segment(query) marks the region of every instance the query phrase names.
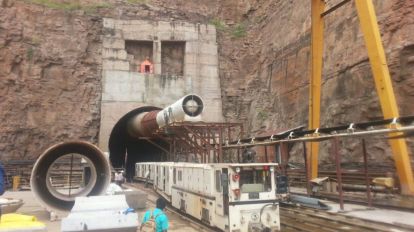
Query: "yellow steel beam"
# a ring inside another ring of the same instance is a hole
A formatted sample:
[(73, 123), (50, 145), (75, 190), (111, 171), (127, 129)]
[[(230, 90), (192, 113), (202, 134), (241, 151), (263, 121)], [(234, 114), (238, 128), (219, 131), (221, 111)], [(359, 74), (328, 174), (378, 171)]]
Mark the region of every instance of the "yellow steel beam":
[[(391, 118), (399, 116), (398, 108), (393, 90), (388, 67), (386, 60), (385, 53), (383, 48), (375, 11), (372, 0), (355, 0), (355, 2), (361, 27), (363, 33), (374, 78), (377, 92), (380, 102), (384, 118)], [(395, 163), (401, 186), (401, 190), (403, 194), (414, 194), (414, 183), (412, 170), (410, 160), (406, 143), (404, 139), (389, 140), (391, 146)]]
[[(324, 24), (323, 17), (321, 16), (325, 9), (325, 4), (324, 0), (312, 0), (311, 5), (311, 26), (312, 24), (311, 33), (311, 71), (309, 91), (309, 128), (312, 129), (319, 128), (320, 124), (320, 115), (321, 93), (322, 66), (323, 48), (323, 38)], [(318, 177), (318, 162), (319, 142), (308, 142), (307, 163), (308, 178), (312, 179)]]

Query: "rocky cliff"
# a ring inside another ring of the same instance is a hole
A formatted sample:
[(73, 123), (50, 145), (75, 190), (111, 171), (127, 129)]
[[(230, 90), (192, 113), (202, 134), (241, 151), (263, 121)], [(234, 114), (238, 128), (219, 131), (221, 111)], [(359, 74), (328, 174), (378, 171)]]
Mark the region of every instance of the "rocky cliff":
[(0, 154), (1, 160), (15, 160), (34, 159), (50, 146), (58, 142), (80, 139), (96, 143), (99, 131), (101, 91), (101, 74), (102, 64), (101, 57), (103, 28), (102, 17), (129, 19), (148, 19), (206, 21), (206, 16), (216, 11), (214, 3), (213, 8), (199, 0), (187, 5), (185, 10), (180, 10), (186, 1), (154, 1), (151, 5), (141, 1), (76, 1), (30, 0), (25, 1), (3, 0), (0, 4)]
[[(2, 0), (0, 10), (0, 151), (2, 159), (30, 159), (35, 157), (51, 144), (72, 139), (83, 139), (96, 143), (99, 127), (101, 88), (101, 49), (102, 17), (130, 19), (180, 20), (215, 24), (218, 31), (219, 61), (224, 115), (227, 121), (242, 121), (251, 135), (280, 128), (288, 128), (307, 124), (308, 110), (308, 93), (310, 54), (310, 1), (274, 0), (225, 0), (221, 1), (183, 0), (114, 0), (110, 1)], [(321, 123), (324, 126), (381, 118), (381, 113), (354, 4), (348, 4), (326, 17)], [(414, 114), (414, 16), (414, 2), (409, 0), (374, 0), (387, 57), (400, 109), (402, 115)], [(386, 161), (391, 156), (385, 141), (369, 141), (371, 159)], [(360, 148), (357, 141), (343, 141), (342, 152), (346, 154), (345, 161), (359, 160)], [(321, 160), (329, 163), (330, 144), (322, 143)], [(328, 1), (329, 8), (338, 1)], [(293, 157), (297, 162), (301, 159)]]
[[(250, 1), (246, 6), (239, 23), (245, 28), (247, 34), (240, 39), (223, 29), (219, 38), (220, 52), (220, 76), (222, 81), (223, 107), (227, 120), (243, 120), (250, 133), (255, 134), (281, 128), (290, 128), (307, 124), (308, 112), (308, 90), (310, 71), (310, 1)], [(377, 96), (355, 7), (352, 1), (326, 17), (321, 113), (321, 126), (330, 126), (383, 118)], [(414, 1), (382, 1), (374, 1), (384, 46), (401, 115), (414, 115), (414, 62), (414, 18), (409, 16), (414, 14)], [(371, 162), (389, 162), (391, 154), (386, 141), (380, 140), (369, 140), (368, 144)], [(341, 152), (346, 162), (356, 162), (362, 160), (359, 140), (341, 140)], [(331, 163), (331, 144), (324, 141), (321, 146), (320, 159), (323, 163)], [(295, 161), (302, 162), (302, 152), (294, 148), (293, 154), (301, 154), (291, 158)], [(328, 8), (339, 1), (327, 1)], [(223, 9), (222, 15), (226, 15), (227, 9)]]

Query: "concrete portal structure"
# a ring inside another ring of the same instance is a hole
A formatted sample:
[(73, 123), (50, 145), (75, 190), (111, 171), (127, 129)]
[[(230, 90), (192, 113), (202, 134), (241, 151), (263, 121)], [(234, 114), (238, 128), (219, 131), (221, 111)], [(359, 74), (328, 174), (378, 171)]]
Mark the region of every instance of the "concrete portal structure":
[[(203, 121), (223, 121), (220, 83), (218, 75), (218, 61), (215, 26), (182, 22), (169, 22), (138, 20), (120, 20), (105, 18), (103, 22), (104, 32), (102, 53), (103, 71), (100, 133), (99, 138), (99, 147), (108, 152), (108, 139), (113, 127), (122, 116), (135, 108), (145, 106), (154, 106), (162, 108), (172, 103), (188, 93), (196, 93), (203, 98), (205, 105), (203, 116)], [(147, 56), (153, 64), (155, 73), (151, 74), (137, 72), (139, 65)]]

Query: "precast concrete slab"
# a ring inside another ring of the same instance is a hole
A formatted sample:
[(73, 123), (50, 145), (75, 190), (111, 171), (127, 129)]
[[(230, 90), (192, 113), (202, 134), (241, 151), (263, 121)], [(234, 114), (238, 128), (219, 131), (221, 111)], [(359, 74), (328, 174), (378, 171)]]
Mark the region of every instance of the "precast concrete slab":
[(137, 219), (138, 215), (134, 212), (128, 212), (129, 207), (126, 200), (125, 195), (110, 195), (107, 196), (76, 197), (75, 204), (68, 216), (62, 220), (61, 229), (63, 232), (98, 231), (116, 232), (120, 231), (125, 232), (136, 232), (139, 224)]

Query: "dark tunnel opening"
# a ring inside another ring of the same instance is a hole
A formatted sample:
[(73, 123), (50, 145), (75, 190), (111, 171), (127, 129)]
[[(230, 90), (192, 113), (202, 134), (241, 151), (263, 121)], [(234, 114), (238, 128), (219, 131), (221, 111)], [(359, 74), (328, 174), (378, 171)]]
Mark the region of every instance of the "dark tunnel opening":
[[(126, 172), (126, 179), (132, 179), (135, 171), (135, 163), (140, 162), (155, 162), (163, 160), (165, 152), (156, 146), (145, 140), (130, 136), (127, 129), (128, 122), (135, 116), (144, 112), (148, 112), (156, 110), (160, 110), (160, 108), (149, 106), (144, 106), (131, 111), (125, 115), (117, 122), (113, 128), (109, 138), (109, 144), (110, 162), (114, 168), (125, 168)], [(166, 143), (158, 139), (152, 139), (151, 141), (164, 147), (168, 147)]]

